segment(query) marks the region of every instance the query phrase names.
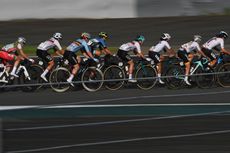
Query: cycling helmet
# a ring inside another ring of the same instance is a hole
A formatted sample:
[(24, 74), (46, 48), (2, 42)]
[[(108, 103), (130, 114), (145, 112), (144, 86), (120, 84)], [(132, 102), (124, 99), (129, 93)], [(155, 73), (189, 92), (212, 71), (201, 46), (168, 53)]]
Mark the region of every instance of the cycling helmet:
[(88, 33), (84, 32), (81, 34), (81, 38), (86, 39), (90, 39), (91, 37), (92, 36)]
[(223, 31), (220, 31), (218, 35), (218, 37), (224, 38), (224, 39), (228, 38), (228, 36), (227, 32)]
[(202, 37), (199, 35), (194, 35), (194, 41), (199, 43), (200, 42), (201, 42)]
[(143, 43), (145, 41), (145, 37), (141, 35), (140, 35), (138, 36), (137, 36), (135, 40), (138, 41), (139, 41)]
[(23, 44), (27, 43), (26, 42), (26, 39), (23, 37), (18, 37), (18, 41), (17, 39), (18, 43)]
[(171, 38), (170, 34), (166, 33), (163, 33), (161, 37), (162, 40), (167, 40), (171, 39)]
[(99, 37), (104, 38), (108, 38), (108, 36), (106, 32), (100, 32), (99, 35)]
[(53, 39), (54, 38), (58, 40), (62, 39), (62, 34), (58, 32), (57, 32), (53, 35)]

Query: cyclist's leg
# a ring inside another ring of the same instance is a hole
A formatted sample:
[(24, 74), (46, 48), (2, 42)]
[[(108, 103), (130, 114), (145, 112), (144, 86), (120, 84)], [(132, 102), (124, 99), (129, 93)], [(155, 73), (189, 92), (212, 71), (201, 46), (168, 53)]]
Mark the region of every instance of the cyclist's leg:
[(189, 81), (188, 82), (188, 78), (190, 70), (191, 63), (193, 56), (192, 54), (186, 54), (188, 53), (184, 50), (179, 50), (178, 53), (178, 57), (183, 60), (183, 61), (185, 65), (185, 76), (184, 80), (187, 85), (191, 85)]
[(66, 59), (69, 61), (70, 65), (73, 65), (73, 68), (70, 76), (67, 80), (67, 82), (72, 82), (72, 81), (74, 77), (77, 73), (80, 68), (80, 64), (78, 63), (81, 63), (81, 58), (78, 56), (75, 55), (77, 54), (67, 51), (66, 50), (65, 55)]
[(158, 79), (156, 80), (158, 80), (160, 84), (164, 84), (164, 81), (161, 80), (161, 76), (162, 72), (161, 73), (162, 69), (162, 63), (164, 59), (163, 56), (162, 56), (158, 53), (157, 52), (149, 51), (149, 57), (154, 60), (154, 62), (156, 65), (157, 75)]
[(203, 53), (209, 58), (210, 58), (211, 62), (210, 60), (209, 66), (212, 67), (214, 67), (215, 63), (216, 65), (217, 59), (217, 58), (213, 52), (214, 51), (204, 48), (202, 48)]
[(46, 76), (50, 70), (51, 70), (54, 65), (54, 61), (50, 54), (46, 51), (38, 50), (37, 51), (38, 58), (39, 56), (40, 58), (48, 63), (48, 66), (47, 67), (41, 75), (40, 77), (45, 81), (48, 82), (48, 79), (47, 81)]

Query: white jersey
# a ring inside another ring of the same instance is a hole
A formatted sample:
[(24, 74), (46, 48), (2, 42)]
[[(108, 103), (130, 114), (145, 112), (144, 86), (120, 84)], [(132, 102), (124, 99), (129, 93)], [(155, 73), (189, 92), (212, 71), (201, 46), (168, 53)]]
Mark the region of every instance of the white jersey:
[(58, 40), (57, 40), (53, 38), (52, 38), (48, 40), (44, 42), (43, 42), (40, 44), (39, 45), (37, 48), (37, 49), (45, 51), (49, 51), (48, 50), (53, 48), (57, 50), (62, 50), (62, 48)]
[(219, 46), (222, 48), (220, 49), (224, 49), (224, 40), (222, 38), (214, 37), (208, 41), (204, 44), (203, 43), (203, 47), (208, 49), (211, 50), (216, 47)]
[(139, 42), (135, 41), (134, 41), (132, 42), (131, 42), (121, 45), (119, 49), (125, 51), (129, 52), (130, 51), (138, 51), (136, 52), (141, 53), (141, 48)]
[(200, 51), (201, 49), (198, 43), (194, 41), (191, 41), (187, 43), (182, 45), (180, 49), (180, 50), (184, 50), (188, 53), (192, 52), (193, 51)]
[(23, 47), (23, 45), (19, 43), (10, 43), (12, 44), (8, 44), (4, 46), (3, 46), (1, 50), (5, 51), (9, 53), (13, 52), (13, 53), (17, 51), (17, 50), (21, 50)]
[(150, 51), (157, 52), (158, 53), (162, 51), (164, 51), (164, 49), (171, 49), (171, 47), (167, 41), (163, 40), (161, 41), (157, 44), (158, 45), (153, 46), (148, 50)]

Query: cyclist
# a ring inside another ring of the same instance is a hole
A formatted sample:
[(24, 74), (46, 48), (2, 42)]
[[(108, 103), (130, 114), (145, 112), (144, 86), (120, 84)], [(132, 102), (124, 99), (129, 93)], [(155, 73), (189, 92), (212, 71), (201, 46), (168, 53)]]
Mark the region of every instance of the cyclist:
[(34, 61), (34, 60), (29, 58), (24, 52), (23, 48), (26, 43), (26, 39), (23, 37), (19, 37), (15, 43), (8, 44), (3, 47), (2, 48), (0, 52), (0, 58), (1, 58), (6, 61), (15, 61), (14, 64), (13, 68), (10, 74), (11, 75), (15, 77), (19, 77), (18, 76), (16, 73), (17, 68), (21, 60), (27, 59), (33, 63)]
[(152, 60), (153, 59), (157, 66), (157, 74), (158, 80), (160, 84), (165, 84), (165, 82), (161, 80), (162, 63), (164, 60), (163, 52), (166, 51), (167, 51), (171, 54), (175, 55), (175, 53), (173, 49), (171, 47), (168, 42), (171, 38), (170, 34), (166, 33), (163, 33), (160, 39), (160, 42), (154, 46), (152, 46), (149, 50), (149, 56)]
[(177, 53), (179, 58), (181, 58), (185, 64), (185, 76), (184, 80), (187, 85), (191, 85), (188, 79), (188, 76), (190, 71), (191, 61), (193, 60), (194, 56), (195, 55), (191, 52), (198, 52), (204, 57), (206, 57), (203, 52), (202, 52), (199, 44), (201, 41), (202, 37), (199, 35), (194, 35), (194, 37), (193, 41), (191, 41), (182, 45), (178, 51)]
[(141, 46), (143, 43), (145, 39), (144, 36), (140, 35), (139, 36), (138, 35), (134, 41), (123, 44), (119, 47), (119, 49), (117, 53), (118, 57), (120, 57), (123, 61), (128, 63), (129, 65), (128, 73), (129, 75), (128, 81), (134, 83), (138, 81), (134, 79), (133, 80), (133, 76), (134, 64), (133, 59), (131, 57), (128, 53), (128, 52), (132, 51), (140, 57), (144, 59), (146, 59), (141, 50)]
[(72, 81), (74, 77), (77, 73), (80, 67), (81, 59), (80, 57), (75, 54), (76, 53), (79, 51), (83, 51), (82, 52), (85, 57), (93, 59), (96, 62), (98, 62), (98, 60), (94, 58), (91, 52), (90, 48), (87, 43), (91, 37), (89, 33), (83, 32), (85, 33), (82, 33), (80, 38), (75, 40), (75, 41), (70, 44), (66, 49), (64, 54), (64, 58), (68, 60), (73, 67), (72, 72), (70, 76), (67, 80), (67, 82), (71, 83), (72, 87), (73, 86)]
[[(101, 32), (97, 35), (99, 36), (95, 38), (89, 40), (88, 44), (91, 48), (91, 50), (92, 54), (96, 57), (99, 57), (101, 54), (102, 51), (105, 55), (109, 54), (112, 55), (112, 54), (108, 48), (107, 47), (106, 40), (108, 37), (107, 33), (105, 32)], [(100, 50), (97, 50), (98, 49)]]
[(204, 43), (202, 47), (202, 51), (206, 56), (210, 58), (211, 62), (208, 64), (212, 67), (216, 64), (217, 60), (217, 58), (213, 51), (213, 49), (221, 52), (222, 53), (230, 55), (230, 51), (229, 53), (224, 47), (224, 40), (228, 38), (228, 34), (224, 31), (220, 31), (216, 36), (217, 37), (214, 37), (209, 40), (205, 43)]
[(40, 77), (46, 82), (48, 82), (48, 80), (46, 78), (47, 73), (51, 70), (54, 65), (54, 61), (52, 56), (48, 53), (49, 50), (54, 49), (55, 53), (60, 56), (62, 56), (61, 51), (62, 53), (62, 48), (59, 41), (62, 39), (62, 34), (58, 32), (56, 32), (50, 39), (43, 42), (39, 44), (39, 46), (37, 48), (37, 53), (36, 51), (37, 56), (43, 60), (44, 61), (48, 63), (48, 65), (47, 67), (41, 75)]

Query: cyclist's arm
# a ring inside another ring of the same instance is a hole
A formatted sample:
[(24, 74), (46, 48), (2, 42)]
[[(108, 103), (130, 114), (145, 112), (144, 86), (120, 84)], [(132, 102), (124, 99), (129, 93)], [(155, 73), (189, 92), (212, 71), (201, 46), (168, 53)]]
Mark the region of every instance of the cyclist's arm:
[(21, 57), (29, 60), (28, 56), (24, 53), (23, 49), (18, 49), (19, 53)]
[(228, 51), (224, 48), (223, 48), (220, 50), (222, 51), (220, 52), (225, 54), (230, 55), (230, 52)]
[(105, 48), (102, 50), (103, 54), (108, 54), (112, 55), (111, 51), (107, 48)]

